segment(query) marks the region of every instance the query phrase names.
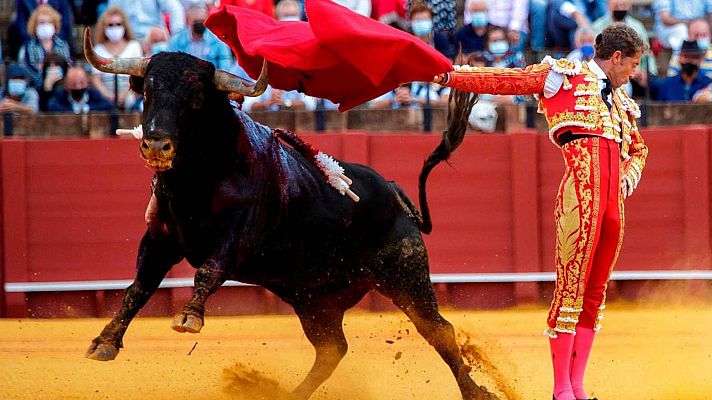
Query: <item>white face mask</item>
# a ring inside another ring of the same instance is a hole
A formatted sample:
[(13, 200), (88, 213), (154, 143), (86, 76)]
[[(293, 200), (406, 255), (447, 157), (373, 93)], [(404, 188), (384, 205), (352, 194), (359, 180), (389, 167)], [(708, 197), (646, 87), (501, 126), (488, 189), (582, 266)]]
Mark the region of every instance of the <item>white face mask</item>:
[(43, 40), (51, 39), (55, 34), (55, 28), (54, 24), (50, 23), (39, 23), (36, 28), (36, 35), (38, 39)]
[(299, 16), (284, 16), (279, 19), (279, 21), (301, 21), (301, 20)]
[(120, 41), (124, 38), (125, 34), (125, 28), (122, 26), (112, 26), (110, 27), (106, 27), (105, 32), (106, 37), (112, 42), (116, 42)]

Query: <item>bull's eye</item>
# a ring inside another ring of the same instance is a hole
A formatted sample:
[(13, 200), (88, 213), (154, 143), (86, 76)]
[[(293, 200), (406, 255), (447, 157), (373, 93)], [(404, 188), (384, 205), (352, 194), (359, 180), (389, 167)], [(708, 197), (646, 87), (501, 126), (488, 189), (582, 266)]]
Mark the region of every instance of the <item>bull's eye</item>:
[(169, 151), (171, 149), (171, 145), (168, 143), (163, 146), (163, 151)]
[(141, 146), (143, 147), (141, 148), (147, 149), (149, 148), (148, 144), (144, 141)]

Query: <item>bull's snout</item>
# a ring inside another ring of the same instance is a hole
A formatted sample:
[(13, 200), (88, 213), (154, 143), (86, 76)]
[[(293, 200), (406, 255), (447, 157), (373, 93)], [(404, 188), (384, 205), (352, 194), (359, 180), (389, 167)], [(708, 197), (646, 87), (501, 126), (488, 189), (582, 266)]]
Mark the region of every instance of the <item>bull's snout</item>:
[(159, 139), (145, 138), (141, 142), (140, 149), (142, 157), (147, 160), (147, 166), (152, 169), (159, 171), (162, 171), (171, 168), (173, 159), (175, 152), (175, 147), (170, 139), (166, 138)]

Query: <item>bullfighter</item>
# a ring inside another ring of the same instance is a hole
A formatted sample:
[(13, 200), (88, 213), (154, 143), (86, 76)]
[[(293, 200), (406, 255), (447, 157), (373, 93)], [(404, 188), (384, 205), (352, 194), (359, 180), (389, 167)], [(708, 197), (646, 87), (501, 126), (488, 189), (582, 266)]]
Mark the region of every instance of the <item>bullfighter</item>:
[(612, 24), (596, 37), (594, 59), (587, 62), (575, 62), (547, 57), (540, 63), (519, 69), (509, 69), (463, 66), (435, 77), (434, 82), (465, 91), (500, 95), (533, 94), (539, 99), (539, 111), (546, 116), (551, 141), (561, 149), (566, 168), (555, 201), (556, 245), (556, 282), (545, 333), (549, 337), (554, 376), (553, 399), (564, 400), (589, 399), (583, 384), (584, 373), (595, 334), (600, 330), (607, 286), (622, 243), (624, 228), (624, 200), (632, 194), (640, 181), (648, 150), (638, 130), (636, 119), (640, 117), (640, 109), (622, 88), (634, 73), (648, 47), (633, 29), (623, 24)]

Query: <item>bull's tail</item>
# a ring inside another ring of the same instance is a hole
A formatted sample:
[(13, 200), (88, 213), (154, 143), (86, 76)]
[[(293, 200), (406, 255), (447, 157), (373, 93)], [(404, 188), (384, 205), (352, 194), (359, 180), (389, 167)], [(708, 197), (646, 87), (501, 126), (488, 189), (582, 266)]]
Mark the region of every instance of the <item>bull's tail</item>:
[(473, 107), (477, 100), (477, 95), (471, 93), (459, 91), (453, 89), (450, 94), (449, 101), (449, 108), (447, 117), (448, 123), (446, 130), (443, 131), (441, 140), (439, 144), (424, 162), (419, 178), (419, 200), (422, 217), (422, 225), (420, 229), (423, 233), (428, 234), (432, 231), (432, 223), (430, 215), (426, 192), (426, 185), (427, 179), (432, 169), (442, 161), (446, 161), (455, 150), (462, 142), (467, 129), (468, 122), (468, 118)]

